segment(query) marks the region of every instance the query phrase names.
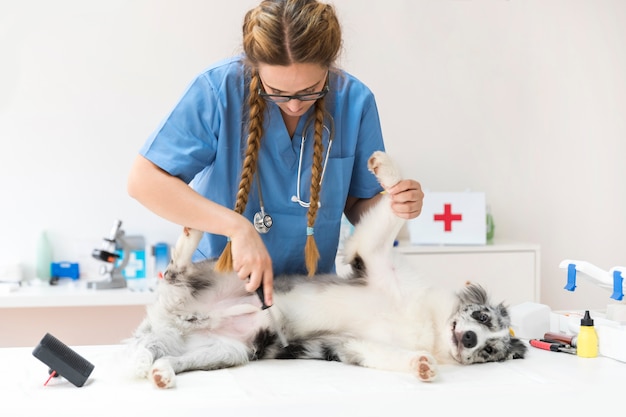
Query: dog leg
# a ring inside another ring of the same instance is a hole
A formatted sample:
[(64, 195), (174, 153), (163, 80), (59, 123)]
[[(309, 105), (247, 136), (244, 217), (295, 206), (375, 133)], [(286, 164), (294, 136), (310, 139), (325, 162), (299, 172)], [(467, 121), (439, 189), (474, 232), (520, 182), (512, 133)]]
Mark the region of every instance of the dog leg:
[(352, 339), (337, 350), (337, 354), (341, 361), (365, 367), (384, 370), (406, 372), (414, 374), (422, 381), (429, 382), (435, 379), (437, 375), (437, 363), (433, 356), (426, 352), (412, 351), (396, 348), (389, 345), (369, 341)]
[(154, 363), (157, 359), (166, 355), (171, 355), (184, 349), (184, 342), (179, 333), (176, 329), (167, 327), (160, 327), (158, 330), (153, 327), (148, 319), (145, 319), (136, 330), (132, 338), (127, 340), (128, 346), (128, 355), (129, 363), (133, 365), (130, 370), (134, 377), (143, 378), (149, 378), (150, 373)]
[(173, 249), (171, 262), (174, 266), (179, 268), (188, 265), (192, 264), (192, 256), (197, 247), (200, 240), (202, 238), (203, 232), (198, 230), (185, 227), (182, 234), (178, 239)]
[[(384, 256), (388, 256), (393, 245), (393, 241), (404, 224), (405, 220), (397, 216), (391, 209), (391, 199), (386, 193), (373, 211), (367, 215), (364, 226), (367, 228), (369, 237), (375, 242), (379, 242), (382, 247)], [(378, 151), (373, 153), (368, 162), (368, 168), (376, 177), (381, 185), (386, 189), (398, 183), (402, 178), (398, 168), (386, 153)], [(378, 248), (372, 247), (372, 252), (378, 252)]]
[[(384, 194), (378, 203), (362, 216), (353, 233), (344, 246), (344, 261), (348, 264), (358, 263), (360, 259), (365, 266), (366, 275), (372, 284), (388, 287), (392, 281), (394, 274), (393, 256), (392, 252), (394, 240), (406, 221), (399, 217), (392, 211), (390, 195)], [(387, 188), (394, 185), (402, 179), (400, 172), (386, 153), (378, 151), (373, 153), (368, 162), (368, 167), (382, 185)]]
[[(206, 371), (226, 368), (241, 365), (248, 363), (252, 354), (252, 349), (240, 342), (224, 338), (213, 338), (207, 341), (201, 336), (203, 345), (187, 352), (179, 356), (165, 356), (158, 359), (153, 364), (149, 374), (151, 381), (159, 388), (171, 388), (175, 386), (176, 379), (176, 375), (183, 372), (197, 370), (202, 370)], [(192, 344), (195, 342), (191, 339), (188, 343)]]
[[(393, 242), (405, 221), (401, 218), (395, 215), (391, 209), (391, 201), (389, 195), (383, 195), (381, 199), (377, 204), (364, 214), (355, 228), (353, 236), (346, 242), (345, 255), (346, 262), (350, 263), (357, 255), (364, 259), (390, 259), (390, 252), (393, 246)], [(386, 153), (378, 151), (373, 153), (368, 162), (368, 168), (377, 178), (380, 184), (387, 188), (394, 185), (402, 179), (400, 172), (391, 159)]]
[(134, 350), (131, 355), (130, 360), (133, 365), (133, 376), (142, 379), (147, 378), (151, 368), (154, 361), (154, 356), (151, 351), (141, 346), (136, 346)]

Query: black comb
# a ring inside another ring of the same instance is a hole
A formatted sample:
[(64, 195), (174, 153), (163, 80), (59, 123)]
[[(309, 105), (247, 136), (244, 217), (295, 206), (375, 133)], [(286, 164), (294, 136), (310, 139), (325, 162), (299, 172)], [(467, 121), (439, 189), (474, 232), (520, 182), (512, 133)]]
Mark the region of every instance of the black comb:
[(54, 372), (58, 375), (63, 377), (77, 387), (82, 387), (87, 380), (94, 368), (94, 365), (56, 338), (47, 332), (46, 334), (32, 352), (34, 356), (45, 364)]

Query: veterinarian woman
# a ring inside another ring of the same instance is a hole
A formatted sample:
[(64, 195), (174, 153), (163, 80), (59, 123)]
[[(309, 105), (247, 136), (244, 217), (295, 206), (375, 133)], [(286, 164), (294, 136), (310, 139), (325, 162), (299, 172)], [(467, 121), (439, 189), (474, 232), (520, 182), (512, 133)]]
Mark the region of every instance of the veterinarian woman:
[[(178, 103), (141, 149), (131, 169), (128, 182), (128, 193), (156, 214), (175, 223), (206, 232), (194, 257), (194, 262), (206, 258), (219, 258), (217, 269), (235, 271), (240, 279), (248, 279), (247, 290), (254, 291), (262, 282), (267, 304), (272, 305), (273, 274), (307, 274), (333, 272), (342, 213), (354, 224), (367, 208), (376, 201), (382, 189), (367, 168), (368, 157), (376, 150), (385, 150), (376, 103), (372, 93), (359, 79), (333, 66), (342, 45), (341, 29), (333, 6), (313, 0), (265, 0), (246, 14), (243, 23), (243, 53), (212, 65), (192, 82)], [(404, 180), (386, 190), (393, 198), (393, 210), (402, 218), (415, 218), (421, 211), (423, 195), (419, 182)]]

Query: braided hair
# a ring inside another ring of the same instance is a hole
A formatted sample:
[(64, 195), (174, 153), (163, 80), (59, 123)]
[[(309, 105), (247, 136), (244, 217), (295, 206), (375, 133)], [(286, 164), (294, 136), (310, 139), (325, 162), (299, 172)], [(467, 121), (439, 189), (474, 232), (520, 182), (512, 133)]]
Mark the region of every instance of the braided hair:
[[(248, 107), (249, 113), (247, 145), (242, 167), (241, 176), (234, 211), (241, 215), (246, 207), (251, 186), (256, 170), (258, 153), (262, 137), (266, 102), (259, 94), (261, 82), (257, 69), (258, 64), (286, 66), (296, 63), (313, 63), (329, 68), (333, 65), (341, 47), (341, 29), (333, 6), (314, 0), (265, 0), (245, 14), (243, 25), (243, 47), (250, 76)], [(326, 111), (323, 96), (315, 102), (314, 143), (310, 195), (310, 203), (308, 208), (305, 253), (305, 263), (309, 277), (315, 274), (320, 255), (314, 237), (314, 226), (319, 206), (323, 165), (323, 128)], [(216, 264), (215, 269), (219, 271), (232, 271), (231, 243), (229, 239), (227, 244)]]

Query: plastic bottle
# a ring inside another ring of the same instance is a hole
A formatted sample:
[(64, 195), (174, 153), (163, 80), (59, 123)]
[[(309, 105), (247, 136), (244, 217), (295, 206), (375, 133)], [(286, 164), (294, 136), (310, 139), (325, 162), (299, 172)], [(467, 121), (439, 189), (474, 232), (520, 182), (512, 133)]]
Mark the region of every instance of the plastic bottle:
[(152, 274), (149, 280), (148, 286), (152, 289), (156, 288), (156, 286), (164, 276), (164, 274), (169, 264), (170, 260), (170, 249), (168, 244), (163, 242), (159, 242), (152, 246), (152, 254), (154, 261)]
[(590, 316), (589, 311), (586, 309), (584, 316), (581, 320), (580, 328), (577, 340), (577, 355), (580, 357), (590, 358), (597, 357), (598, 353), (598, 339), (593, 320)]
[(124, 262), (124, 257), (128, 257), (128, 261), (121, 271), (122, 276), (126, 279), (127, 287), (132, 290), (143, 291), (148, 289), (148, 281), (146, 275), (146, 245), (144, 236), (137, 235), (135, 236), (126, 236), (124, 239), (126, 248), (117, 248), (117, 251), (120, 256), (115, 268), (120, 268)]
[(51, 244), (46, 231), (42, 231), (37, 242), (36, 257), (36, 277), (44, 281), (49, 282), (51, 277), (51, 264), (53, 261), (53, 253)]

